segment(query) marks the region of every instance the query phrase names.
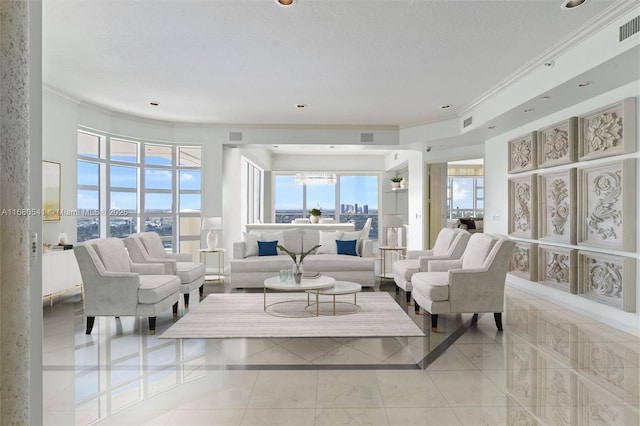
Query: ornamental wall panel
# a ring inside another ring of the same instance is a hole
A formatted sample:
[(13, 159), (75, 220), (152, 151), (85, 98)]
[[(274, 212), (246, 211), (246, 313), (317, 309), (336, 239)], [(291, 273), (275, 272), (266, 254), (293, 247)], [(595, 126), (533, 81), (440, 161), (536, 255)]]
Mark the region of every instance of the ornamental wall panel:
[(509, 235), (513, 236), (533, 239), (537, 237), (537, 175), (529, 175), (521, 177), (509, 179)]
[(572, 163), (577, 160), (578, 145), (578, 117), (573, 117), (567, 120), (542, 129), (537, 132), (537, 142), (538, 154), (537, 152), (538, 167), (543, 168)]
[(559, 172), (539, 174), (538, 180), (539, 198), (539, 212), (538, 237), (542, 240), (572, 244), (576, 244), (576, 207), (577, 203), (576, 190), (576, 168)]
[(634, 158), (619, 161), (578, 168), (579, 201), (578, 206), (578, 245), (593, 246), (616, 250), (635, 251), (636, 247), (635, 229), (636, 187), (635, 189), (636, 170)]
[(513, 139), (508, 142), (509, 156), (509, 173), (517, 173), (535, 169), (537, 166), (537, 154), (536, 149), (537, 133), (533, 131), (532, 133)]
[(509, 268), (509, 273), (516, 275), (531, 281), (537, 281), (537, 244), (522, 242), (516, 242)]
[(578, 293), (588, 299), (628, 312), (636, 312), (636, 261), (632, 258), (580, 250), (578, 254), (579, 269), (578, 276)]
[(542, 284), (569, 293), (577, 294), (577, 250), (553, 246), (539, 245), (538, 262), (539, 266), (538, 281)]
[(636, 105), (635, 98), (628, 98), (622, 101), (589, 113), (580, 118), (579, 133), (579, 159), (584, 160), (636, 152)]

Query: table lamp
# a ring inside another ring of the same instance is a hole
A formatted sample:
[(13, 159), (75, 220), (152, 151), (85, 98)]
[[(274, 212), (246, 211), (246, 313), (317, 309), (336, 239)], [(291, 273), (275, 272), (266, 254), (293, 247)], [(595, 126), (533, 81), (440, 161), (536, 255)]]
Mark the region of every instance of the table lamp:
[(202, 226), (202, 230), (208, 230), (207, 239), (207, 245), (208, 249), (215, 249), (217, 245), (217, 233), (214, 231), (217, 229), (222, 229), (222, 217), (208, 217), (203, 219)]
[(398, 235), (397, 228), (403, 226), (402, 215), (398, 214), (383, 214), (382, 227), (387, 229), (387, 246), (392, 247), (397, 247), (398, 243)]

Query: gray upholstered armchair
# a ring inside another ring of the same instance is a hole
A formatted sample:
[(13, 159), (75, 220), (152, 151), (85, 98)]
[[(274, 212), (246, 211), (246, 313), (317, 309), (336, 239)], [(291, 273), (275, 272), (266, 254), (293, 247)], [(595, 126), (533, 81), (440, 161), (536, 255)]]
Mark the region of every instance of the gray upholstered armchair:
[(406, 259), (395, 261), (392, 266), (397, 293), (399, 287), (406, 292), (406, 303), (410, 305), (411, 297), (411, 292), (413, 287), (411, 281), (414, 274), (418, 272), (426, 272), (429, 260), (436, 260), (459, 259), (462, 255), (465, 249), (471, 234), (463, 229), (459, 229), (443, 228), (439, 233), (432, 250), (409, 251)]
[(478, 313), (493, 312), (498, 330), (502, 330), (501, 314), (503, 310), (505, 279), (514, 248), (515, 242), (503, 236), (477, 233), (471, 236), (461, 259), (455, 260), (432, 260), (428, 262), (428, 272), (415, 273), (412, 280), (416, 314), (422, 307), (431, 314), (432, 331), (437, 331), (438, 314), (453, 313)]
[(189, 297), (191, 292), (198, 288), (201, 299), (203, 297), (206, 268), (203, 263), (192, 262), (192, 258), (190, 254), (173, 253), (167, 253), (158, 234), (154, 232), (145, 232), (130, 235), (124, 241), (132, 261), (139, 263), (152, 263), (164, 265), (164, 274), (179, 276), (181, 282), (181, 286), (180, 290), (183, 295), (185, 308), (189, 307)]
[(114, 238), (90, 240), (75, 246), (74, 251), (80, 270), (84, 286), (84, 309), (87, 320), (86, 334), (90, 334), (97, 316), (148, 316), (149, 334), (155, 334), (156, 315), (173, 305), (173, 314), (176, 318), (180, 291), (180, 279), (174, 275), (164, 275), (164, 268), (160, 265), (132, 263), (121, 240)]

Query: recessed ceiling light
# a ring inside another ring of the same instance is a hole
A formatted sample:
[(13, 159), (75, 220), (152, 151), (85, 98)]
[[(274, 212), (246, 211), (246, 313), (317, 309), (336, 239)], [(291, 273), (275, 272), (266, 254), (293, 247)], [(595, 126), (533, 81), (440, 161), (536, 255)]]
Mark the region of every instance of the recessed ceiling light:
[(571, 10), (576, 8), (586, 3), (586, 0), (564, 0), (561, 6), (561, 9), (566, 10)]
[(331, 149), (335, 148), (335, 146), (329, 146), (330, 150)]
[(579, 82), (578, 87), (585, 87), (591, 85), (592, 83), (591, 81), (588, 81), (580, 83)]
[(276, 4), (282, 7), (290, 7), (294, 6), (297, 2), (297, 0), (275, 0)]
[(527, 108), (529, 109), (524, 109), (526, 110), (522, 111), (526, 113), (534, 111), (536, 109), (532, 108)]
[(494, 129), (497, 127), (494, 125), (490, 126), (489, 125), (488, 129), (491, 129), (489, 130)]
[(298, 104), (296, 104), (296, 108), (302, 109), (306, 107), (308, 105), (300, 103)]
[(441, 105), (440, 108), (443, 109), (448, 109), (452, 107), (452, 105), (448, 104), (443, 104), (445, 105)]
[(274, 145), (273, 148), (279, 148), (279, 146), (278, 145)]
[(544, 63), (544, 66), (548, 68), (553, 68), (554, 64), (555, 66), (555, 61), (553, 60), (549, 60)]
[(552, 97), (548, 96), (543, 96), (538, 99), (545, 101), (550, 99)]
[(152, 106), (159, 106), (159, 103), (155, 102), (150, 102), (149, 104)]

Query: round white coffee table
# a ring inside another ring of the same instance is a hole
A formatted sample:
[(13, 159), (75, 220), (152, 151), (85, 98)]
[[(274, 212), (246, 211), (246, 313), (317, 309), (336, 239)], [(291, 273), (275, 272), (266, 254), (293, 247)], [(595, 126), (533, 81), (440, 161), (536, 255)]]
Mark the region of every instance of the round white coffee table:
[[(313, 278), (302, 279), (300, 284), (296, 284), (295, 282), (281, 282), (279, 276), (267, 278), (264, 282), (264, 311), (269, 314), (276, 316), (289, 317), (303, 317), (308, 316), (307, 312), (300, 316), (284, 315), (268, 311), (268, 308), (275, 305), (285, 303), (296, 302), (294, 301), (284, 301), (267, 304), (266, 296), (267, 294), (267, 289), (271, 290), (289, 292), (315, 291), (316, 295), (316, 304), (319, 300), (319, 291), (333, 287), (335, 279), (331, 277), (320, 275), (319, 277)], [(319, 304), (317, 304), (315, 316), (319, 316)]]
[[(333, 287), (326, 289), (316, 290), (321, 295), (327, 295), (332, 296), (333, 312), (334, 317), (336, 314), (336, 303), (343, 303), (355, 306), (355, 310), (346, 313), (350, 314), (358, 312), (361, 308), (357, 304), (357, 293), (361, 291), (361, 285), (357, 283), (345, 281), (336, 281)], [(349, 302), (340, 301), (336, 302), (336, 296), (343, 295), (348, 295), (353, 294), (354, 299), (352, 304)], [(312, 305), (309, 298), (309, 291), (307, 301), (308, 306)], [(318, 308), (318, 298), (316, 298), (316, 311)]]

